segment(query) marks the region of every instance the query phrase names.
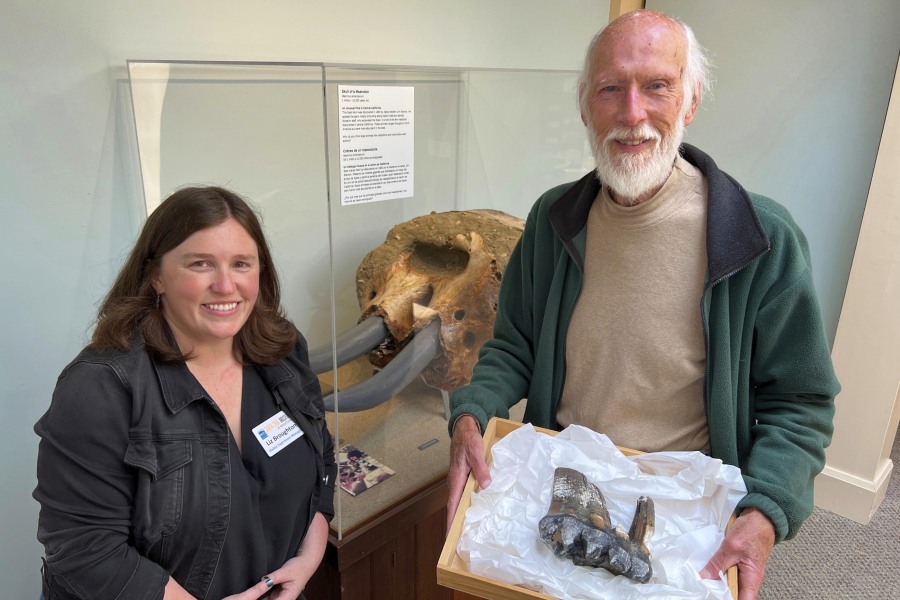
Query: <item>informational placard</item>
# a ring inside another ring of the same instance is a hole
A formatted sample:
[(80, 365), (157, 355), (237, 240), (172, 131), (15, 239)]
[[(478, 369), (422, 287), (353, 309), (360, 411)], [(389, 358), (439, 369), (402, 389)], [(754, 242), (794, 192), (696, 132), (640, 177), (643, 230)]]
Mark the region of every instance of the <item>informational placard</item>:
[(350, 205), (413, 196), (414, 150), (414, 88), (410, 86), (347, 86), (339, 85), (341, 205)]

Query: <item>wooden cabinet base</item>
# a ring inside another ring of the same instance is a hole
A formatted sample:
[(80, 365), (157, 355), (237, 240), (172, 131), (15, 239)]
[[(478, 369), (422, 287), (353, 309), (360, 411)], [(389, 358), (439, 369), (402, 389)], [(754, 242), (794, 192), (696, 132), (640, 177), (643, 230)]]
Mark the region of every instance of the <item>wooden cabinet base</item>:
[(323, 563), (308, 584), (304, 594), (308, 600), (470, 600), (476, 597), (439, 586), (436, 580), (436, 568), (445, 539), (447, 490), (446, 479), (443, 475), (366, 523), (345, 534), (340, 541), (331, 534)]

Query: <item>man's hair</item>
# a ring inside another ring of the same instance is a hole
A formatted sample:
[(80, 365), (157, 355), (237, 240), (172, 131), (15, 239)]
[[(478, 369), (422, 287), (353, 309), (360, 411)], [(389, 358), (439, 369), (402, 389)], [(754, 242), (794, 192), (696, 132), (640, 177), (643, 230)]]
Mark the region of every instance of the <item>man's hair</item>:
[(296, 329), (285, 316), (281, 307), (280, 286), (270, 251), (257, 215), (247, 202), (234, 192), (218, 187), (189, 187), (178, 190), (166, 199), (148, 218), (131, 252), (99, 309), (91, 346), (97, 350), (117, 348), (125, 352), (131, 345), (134, 334), (139, 331), (143, 334), (147, 349), (161, 360), (168, 362), (185, 361), (192, 357), (181, 352), (157, 302), (157, 294), (150, 281), (159, 270), (162, 257), (196, 232), (219, 225), (233, 217), (256, 243), (260, 262), (258, 298), (248, 319), (234, 339), (235, 356), (244, 363), (272, 364), (290, 353), (296, 343)]
[[(674, 17), (652, 11), (640, 10), (625, 14), (624, 18), (633, 18), (647, 14), (651, 14), (666, 20), (681, 28), (685, 36), (687, 56), (684, 73), (682, 78), (684, 94), (683, 104), (688, 107), (696, 96), (700, 97), (710, 90), (711, 84), (710, 68), (711, 64), (705, 49), (699, 44), (693, 31), (686, 23)], [(578, 81), (578, 94), (579, 108), (583, 117), (590, 121), (590, 100), (593, 74), (596, 68), (595, 51), (605, 32), (623, 17), (618, 18), (598, 32), (592, 39), (587, 49), (584, 60), (583, 68)]]

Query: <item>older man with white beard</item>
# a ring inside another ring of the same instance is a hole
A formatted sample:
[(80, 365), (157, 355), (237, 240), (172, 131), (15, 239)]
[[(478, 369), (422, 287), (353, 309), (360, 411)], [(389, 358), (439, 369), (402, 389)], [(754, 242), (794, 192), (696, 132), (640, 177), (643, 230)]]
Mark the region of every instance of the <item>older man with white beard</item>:
[(580, 108), (597, 164), (594, 174), (546, 192), (532, 208), (524, 233), (509, 262), (502, 285), (493, 339), (483, 346), (471, 383), (452, 393), (448, 521), (453, 518), (469, 471), (484, 489), (491, 480), (481, 452), (481, 433), (491, 416), (508, 417), (508, 408), (526, 397), (525, 421), (548, 429), (580, 424), (605, 434), (617, 444), (645, 451), (700, 450), (740, 468), (749, 492), (738, 505), (739, 517), (701, 574), (708, 579), (737, 564), (741, 600), (756, 598), (773, 543), (793, 537), (812, 510), (812, 480), (824, 467), (824, 449), (830, 442), (837, 384), (813, 286), (808, 249), (802, 233), (783, 206), (745, 190), (701, 151), (682, 143), (684, 129), (693, 120), (708, 79), (708, 62), (689, 27), (677, 20), (652, 11), (634, 11), (614, 21), (594, 37), (588, 49), (579, 89)]

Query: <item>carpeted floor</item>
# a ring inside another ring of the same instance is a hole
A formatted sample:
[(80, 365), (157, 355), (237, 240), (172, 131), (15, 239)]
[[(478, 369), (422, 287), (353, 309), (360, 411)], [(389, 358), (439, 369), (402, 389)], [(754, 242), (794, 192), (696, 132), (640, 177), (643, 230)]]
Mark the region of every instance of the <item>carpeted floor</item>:
[(759, 600), (830, 599), (864, 600), (900, 599), (900, 498), (900, 432), (897, 433), (891, 455), (894, 467), (886, 496), (870, 522), (864, 526), (830, 512), (816, 508), (794, 539), (776, 546), (769, 560), (763, 585), (759, 595)]

